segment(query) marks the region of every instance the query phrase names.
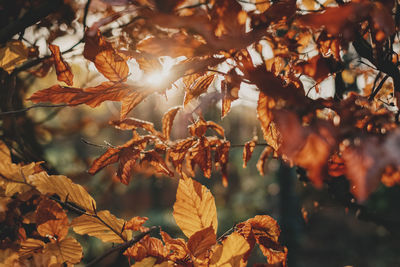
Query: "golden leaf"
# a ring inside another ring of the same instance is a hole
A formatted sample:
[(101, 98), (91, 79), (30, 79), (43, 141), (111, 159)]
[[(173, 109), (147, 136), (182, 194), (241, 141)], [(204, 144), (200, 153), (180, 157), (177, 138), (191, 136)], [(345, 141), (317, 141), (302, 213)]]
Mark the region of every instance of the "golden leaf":
[(91, 216), (87, 215), (82, 215), (72, 220), (71, 226), (75, 232), (82, 235), (85, 234), (96, 237), (100, 239), (104, 242), (108, 242), (121, 243), (126, 242), (131, 237), (132, 233), (130, 230), (123, 230), (125, 220), (117, 218), (113, 215), (107, 210), (97, 212), (97, 216), (101, 219)]
[(172, 126), (174, 119), (177, 113), (181, 108), (181, 107), (177, 106), (179, 107), (174, 107), (169, 109), (163, 116), (162, 121), (162, 131), (165, 138), (165, 139), (169, 140)]
[(63, 263), (76, 264), (80, 262), (82, 258), (82, 248), (80, 244), (76, 239), (69, 237), (58, 242), (45, 244), (44, 248), (43, 253), (56, 256), (59, 263)]
[(45, 244), (43, 241), (35, 239), (29, 238), (22, 242), (21, 243), (20, 248), (18, 252), (21, 257), (29, 256), (30, 255), (36, 253), (41, 252), (45, 245)]
[(186, 258), (186, 257), (189, 253), (185, 240), (184, 240), (180, 238), (174, 239), (169, 236), (166, 232), (160, 231), (163, 240), (168, 251), (172, 251), (171, 252), (167, 257), (173, 261), (182, 260)]
[(206, 228), (196, 232), (189, 238), (187, 245), (189, 250), (193, 256), (201, 260), (203, 260), (207, 257), (207, 253), (216, 242), (216, 235), (214, 230), (212, 226), (210, 226)]
[(242, 262), (243, 256), (250, 250), (250, 246), (244, 237), (234, 231), (233, 233), (226, 238), (222, 243), (222, 244), (217, 246), (214, 250), (210, 260), (210, 266), (246, 266), (246, 263)]
[(38, 233), (44, 237), (47, 237), (51, 240), (62, 240), (67, 236), (69, 227), (68, 219), (66, 214), (60, 205), (56, 202), (52, 200), (47, 199), (43, 199), (39, 204), (36, 213), (36, 219), (37, 229)]
[(25, 46), (21, 41), (13, 40), (9, 42), (6, 45), (0, 49), (0, 68), (2, 68), (10, 74), (15, 68), (17, 66), (23, 63), (27, 60), (28, 56), (28, 50)]
[(190, 238), (194, 233), (207, 227), (212, 226), (216, 234), (218, 225), (216, 208), (214, 198), (211, 193), (207, 188), (191, 178), (184, 178), (179, 181), (176, 197), (176, 201), (173, 207), (173, 215), (177, 224), (186, 236)]
[(50, 194), (48, 195), (57, 194), (62, 201), (66, 201), (71, 202), (75, 204), (79, 207), (90, 213), (94, 213), (94, 209), (96, 208), (96, 203), (95, 201), (82, 186), (74, 183), (68, 178), (64, 176), (60, 175), (53, 175), (49, 176), (46, 172), (42, 172), (28, 177), (28, 182), (34, 186), (37, 190), (43, 194)]

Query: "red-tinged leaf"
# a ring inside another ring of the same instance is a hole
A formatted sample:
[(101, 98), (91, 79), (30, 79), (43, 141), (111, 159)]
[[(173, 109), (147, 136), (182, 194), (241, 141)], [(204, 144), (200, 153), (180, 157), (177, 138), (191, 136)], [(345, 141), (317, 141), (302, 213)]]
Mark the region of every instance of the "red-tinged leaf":
[(187, 245), (189, 250), (194, 257), (199, 259), (201, 260), (205, 259), (208, 255), (208, 253), (213, 245), (216, 244), (216, 235), (214, 230), (212, 226), (208, 227), (198, 231), (191, 235), (191, 236), (188, 241)]
[(35, 103), (42, 102), (50, 102), (54, 104), (59, 104), (64, 103), (70, 105), (76, 105), (85, 104), (91, 107), (96, 107), (105, 101), (119, 101), (123, 100), (126, 95), (132, 90), (130, 86), (126, 84), (120, 83), (108, 82), (104, 82), (96, 87), (91, 87), (83, 89), (70, 87), (66, 87), (58, 85), (55, 85), (49, 88), (41, 90), (33, 94), (29, 99), (30, 100)]
[(173, 122), (177, 113), (181, 108), (181, 107), (177, 106), (179, 107), (174, 107), (169, 109), (163, 116), (162, 121), (162, 130), (164, 138), (168, 140), (170, 139), (170, 135)]
[(268, 144), (274, 148), (274, 150), (278, 150), (281, 142), (279, 133), (276, 129), (275, 124), (272, 120), (273, 118), (273, 112), (272, 112), (276, 105), (276, 101), (261, 91), (259, 95), (258, 103), (257, 108), (257, 117), (261, 123), (261, 127), (263, 132), (264, 139), (266, 140)]
[(207, 188), (191, 178), (185, 177), (179, 180), (179, 183), (176, 196), (176, 201), (173, 208), (174, 210), (173, 215), (177, 224), (186, 236), (190, 238), (194, 233), (210, 226), (211, 226), (216, 234), (218, 225), (216, 207), (214, 198), (211, 193)]
[(247, 166), (248, 161), (250, 160), (253, 152), (256, 145), (256, 141), (254, 140), (246, 142), (243, 151), (243, 168), (246, 168)]
[(97, 54), (94, 62), (96, 67), (100, 73), (102, 73), (105, 77), (111, 81), (120, 82), (126, 80), (129, 73), (129, 68), (125, 60), (120, 56), (119, 56), (115, 50), (103, 50)]
[(144, 40), (138, 43), (137, 48), (139, 51), (157, 56), (167, 56), (174, 57), (185, 56), (189, 58), (200, 55), (204, 55), (207, 50), (204, 42), (199, 39), (183, 33), (180, 32), (173, 34), (169, 37), (151, 37)]
[(57, 78), (60, 81), (64, 81), (67, 85), (72, 86), (73, 84), (73, 75), (70, 66), (63, 59), (58, 46), (50, 44), (49, 47), (53, 57), (56, 70)]
[(205, 75), (196, 80), (196, 81), (191, 87), (186, 89), (185, 97), (184, 102), (184, 106), (186, 106), (192, 99), (196, 98), (207, 91), (214, 79), (214, 74), (210, 75)]
[(131, 247), (127, 249), (124, 253), (124, 255), (135, 260), (136, 261), (140, 261), (146, 257), (152, 256), (153, 257), (160, 259), (164, 259), (167, 257), (168, 253), (167, 249), (164, 246), (161, 240), (153, 237), (146, 236), (143, 238), (137, 243)]
[(132, 92), (123, 99), (122, 100), (121, 111), (120, 118), (121, 120), (125, 118), (129, 113), (131, 111), (140, 103), (151, 93), (149, 92), (137, 91), (133, 91), (135, 92)]
[(209, 143), (206, 137), (202, 136), (197, 144), (190, 149), (189, 152), (188, 162), (190, 165), (193, 171), (196, 164), (201, 168), (205, 177), (209, 178), (211, 177), (212, 161), (211, 152), (211, 148)]
[(180, 238), (176, 239), (171, 238), (166, 232), (160, 231), (163, 240), (168, 251), (173, 251), (168, 256), (169, 259), (173, 261), (182, 260), (186, 258), (189, 253), (186, 243), (183, 239)]
[(185, 158), (186, 154), (191, 147), (198, 141), (192, 138), (186, 138), (188, 139), (181, 140), (176, 142), (168, 151), (167, 156), (179, 173), (182, 169), (182, 163)]
[(154, 125), (152, 122), (145, 121), (133, 118), (127, 118), (122, 120), (116, 121), (112, 121), (109, 123), (115, 127), (115, 128), (123, 130), (136, 130), (137, 128), (141, 128), (146, 130), (147, 131), (152, 134), (156, 134), (159, 133), (155, 130)]
[(129, 72), (129, 68), (122, 54), (120, 54), (114, 49), (110, 43), (105, 40), (105, 39), (98, 30), (95, 34), (90, 30), (85, 33), (85, 45), (83, 53), (84, 57), (89, 60), (93, 62), (98, 70), (107, 78), (111, 81), (119, 82), (124, 81), (127, 77)]
[(321, 57), (320, 55), (317, 55), (305, 62), (303, 62), (296, 64), (295, 69), (296, 69), (298, 73), (304, 74), (313, 78), (317, 83), (321, 82), (331, 74), (331, 70), (336, 68), (334, 67), (337, 63), (332, 57), (330, 58)]
[(43, 199), (39, 204), (36, 213), (36, 219), (37, 229), (38, 233), (44, 237), (49, 237), (50, 240), (62, 240), (67, 236), (69, 227), (68, 219), (66, 214), (60, 205), (56, 202), (52, 200), (47, 199)]
[(370, 11), (371, 6), (370, 2), (364, 1), (358, 2), (352, 2), (341, 5), (337, 7), (327, 7), (323, 13), (314, 13), (305, 15), (300, 18), (300, 22), (305, 26), (312, 27), (316, 29), (323, 27), (325, 27), (328, 32), (329, 33), (335, 36), (345, 33), (350, 34), (349, 31), (351, 31), (351, 24), (357, 23), (366, 18), (366, 17)]
[(124, 229), (129, 230), (145, 232), (149, 230), (149, 228), (147, 227), (141, 226), (149, 219), (146, 217), (142, 217), (136, 216), (126, 222)]
[(174, 173), (170, 170), (169, 169), (165, 162), (165, 161), (157, 152), (153, 150), (149, 150), (149, 151), (144, 152), (144, 156), (141, 160), (141, 164), (148, 164), (154, 167), (154, 171), (163, 174), (173, 177)]
[(273, 148), (269, 146), (268, 146), (266, 147), (265, 147), (259, 158), (259, 159), (256, 165), (258, 172), (259, 170), (260, 175), (264, 176), (265, 174), (264, 169), (265, 164), (268, 159), (270, 154), (273, 153)]

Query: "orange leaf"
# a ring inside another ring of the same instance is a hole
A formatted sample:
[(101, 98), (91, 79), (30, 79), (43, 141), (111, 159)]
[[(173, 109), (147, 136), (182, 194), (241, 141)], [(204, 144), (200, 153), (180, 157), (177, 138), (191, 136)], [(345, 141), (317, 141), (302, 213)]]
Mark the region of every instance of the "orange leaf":
[(143, 217), (135, 216), (126, 223), (124, 229), (129, 230), (145, 232), (149, 230), (149, 228), (141, 226), (149, 219), (147, 217)]
[(141, 160), (141, 164), (145, 163), (149, 164), (154, 167), (155, 171), (172, 177), (174, 176), (174, 173), (170, 170), (169, 169), (165, 162), (165, 161), (157, 152), (153, 150), (151, 150), (144, 152), (144, 155)]
[(253, 152), (256, 145), (256, 141), (254, 140), (246, 142), (243, 151), (243, 168), (246, 168), (247, 166), (248, 161), (250, 160)]
[(76, 239), (69, 237), (70, 238), (63, 239), (63, 240), (52, 243), (47, 243), (44, 248), (43, 253), (48, 255), (52, 255), (56, 256), (59, 263), (63, 263), (76, 264), (80, 262), (82, 258), (83, 254), (82, 253), (82, 248), (78, 241)]
[(52, 200), (47, 199), (43, 199), (39, 204), (36, 212), (36, 216), (37, 232), (44, 237), (48, 237), (51, 241), (64, 239), (67, 236), (69, 227), (68, 219), (66, 214), (60, 205), (56, 202)]
[(168, 255), (169, 259), (173, 260), (173, 261), (186, 259), (185, 258), (189, 253), (188, 249), (184, 240), (180, 238), (176, 239), (171, 238), (166, 232), (160, 231), (160, 233), (168, 251), (172, 251), (172, 253)]
[(210, 75), (205, 75), (197, 79), (196, 81), (190, 88), (186, 89), (185, 97), (184, 102), (184, 106), (186, 106), (192, 99), (196, 98), (207, 91), (214, 79), (214, 74)]
[(265, 147), (259, 158), (259, 159), (256, 165), (258, 172), (259, 170), (260, 175), (264, 176), (265, 175), (264, 170), (265, 163), (269, 156), (273, 151), (273, 150), (270, 146), (266, 146), (268, 147)]
[(211, 149), (210, 144), (206, 137), (202, 136), (199, 140), (196, 145), (189, 149), (189, 154), (188, 161), (192, 169), (192, 171), (197, 163), (203, 172), (205, 177), (210, 178), (211, 174), (212, 164), (212, 160)]
[(187, 245), (189, 250), (193, 256), (199, 259), (204, 259), (206, 258), (208, 253), (207, 253), (216, 242), (216, 235), (214, 230), (212, 226), (210, 226), (206, 228), (196, 232), (197, 233), (192, 234), (188, 241)]
[(182, 168), (182, 163), (185, 158), (186, 154), (191, 147), (198, 141), (193, 138), (189, 138), (182, 140), (178, 141), (170, 147), (170, 148), (167, 152), (167, 156), (172, 162), (172, 163), (176, 169), (180, 172)]
[(174, 209), (173, 214), (175, 220), (177, 224), (186, 236), (190, 238), (194, 233), (207, 227), (212, 226), (216, 234), (218, 224), (216, 208), (213, 196), (207, 188), (191, 178), (180, 178), (176, 196), (176, 201), (173, 208)]
[(162, 126), (163, 136), (168, 140), (170, 139), (170, 135), (173, 122), (175, 117), (177, 113), (181, 108), (182, 107), (172, 107), (174, 108), (170, 108), (163, 116), (162, 121)]
[(217, 246), (213, 251), (213, 253), (210, 259), (210, 266), (245, 266), (245, 263), (242, 261), (244, 256), (250, 249), (249, 244), (244, 237), (234, 231), (233, 233), (228, 236), (222, 243), (222, 244)]
[(167, 257), (168, 253), (167, 249), (164, 246), (161, 240), (153, 237), (146, 236), (143, 238), (137, 243), (131, 247), (127, 249), (124, 253), (124, 255), (130, 258), (132, 258), (136, 261), (140, 261), (146, 257), (150, 256), (155, 257), (159, 259), (164, 259)]
[(228, 141), (221, 141), (223, 142), (219, 142), (215, 148), (215, 153), (214, 157), (215, 161), (215, 167), (219, 166), (221, 168), (222, 176), (222, 182), (224, 187), (228, 187), (228, 172), (227, 168), (229, 160), (230, 142)]
[(142, 128), (149, 132), (150, 133), (154, 134), (159, 133), (155, 130), (153, 122), (150, 122), (141, 120), (133, 118), (127, 118), (122, 120), (116, 121), (111, 121), (110, 124), (114, 126), (116, 128), (124, 130), (135, 130), (138, 128)]
[(150, 93), (151, 92), (143, 91), (136, 91), (132, 92), (128, 95), (122, 99), (120, 119), (124, 119), (129, 113), (135, 107), (145, 99)]
[(60, 81), (64, 81), (67, 85), (72, 86), (73, 84), (73, 75), (70, 67), (64, 60), (60, 52), (59, 46), (50, 44), (49, 47), (53, 57), (56, 70), (57, 78)]
[(270, 146), (274, 147), (274, 150), (278, 150), (280, 145), (280, 136), (276, 129), (273, 120), (272, 122), (273, 116), (272, 112), (276, 105), (275, 100), (270, 97), (261, 91), (259, 95), (258, 103), (257, 108), (257, 116), (260, 122), (261, 122), (261, 126), (263, 133), (264, 138)]

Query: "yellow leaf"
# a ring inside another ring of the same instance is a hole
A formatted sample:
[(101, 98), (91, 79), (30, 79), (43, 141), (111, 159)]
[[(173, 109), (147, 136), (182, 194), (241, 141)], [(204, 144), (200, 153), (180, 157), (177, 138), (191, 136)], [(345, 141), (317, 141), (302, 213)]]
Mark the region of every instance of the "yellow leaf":
[(53, 175), (49, 176), (46, 172), (42, 172), (37, 174), (29, 176), (28, 181), (39, 191), (43, 194), (56, 194), (60, 197), (61, 201), (66, 201), (71, 202), (75, 204), (89, 213), (94, 213), (94, 209), (96, 208), (96, 203), (95, 201), (82, 186), (74, 183), (68, 178), (64, 176), (60, 175)]
[(44, 250), (43, 251), (45, 254), (52, 255), (56, 256), (59, 263), (65, 263), (76, 264), (80, 262), (82, 258), (82, 248), (78, 241), (75, 239), (70, 237), (58, 242), (45, 244)]
[(176, 201), (173, 208), (173, 215), (176, 222), (186, 236), (190, 238), (194, 233), (207, 227), (212, 226), (216, 234), (218, 224), (216, 208), (214, 199), (210, 191), (204, 186), (190, 178), (185, 178), (180, 180), (176, 196)]
[(56, 202), (52, 200), (47, 199), (43, 199), (39, 204), (36, 213), (36, 219), (37, 229), (38, 233), (44, 237), (49, 237), (49, 239), (58, 240), (62, 240), (67, 236), (69, 227), (68, 219), (66, 214), (60, 205)]
[(17, 66), (23, 63), (27, 60), (28, 56), (28, 50), (25, 46), (21, 41), (14, 40), (7, 43), (6, 46), (0, 49), (0, 68), (2, 68), (10, 74), (15, 68)]
[(71, 226), (75, 232), (82, 235), (85, 234), (96, 237), (100, 239), (104, 242), (122, 243), (126, 241), (131, 238), (132, 232), (133, 231), (127, 230), (122, 231), (125, 223), (125, 220), (117, 218), (108, 211), (104, 209), (104, 211), (97, 212), (97, 216), (101, 219), (91, 216), (87, 215), (82, 215), (72, 220)]
[(151, 257), (147, 257), (142, 260), (137, 262), (134, 262), (136, 263), (130, 266), (132, 267), (143, 267), (154, 266), (157, 260), (157, 258)]
[(246, 263), (242, 261), (243, 256), (247, 253), (250, 248), (250, 246), (246, 240), (246, 239), (236, 232), (234, 232), (230, 235), (223, 241), (221, 245), (217, 246), (214, 250), (210, 260), (210, 266), (246, 266)]

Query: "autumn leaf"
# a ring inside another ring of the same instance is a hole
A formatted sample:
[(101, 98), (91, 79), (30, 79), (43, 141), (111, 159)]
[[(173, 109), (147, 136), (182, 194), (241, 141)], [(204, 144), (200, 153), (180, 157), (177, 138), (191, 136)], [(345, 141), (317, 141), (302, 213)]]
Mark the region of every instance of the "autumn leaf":
[(129, 230), (145, 232), (149, 230), (149, 228), (147, 227), (142, 226), (148, 219), (149, 218), (145, 217), (136, 216), (126, 222), (125, 227), (124, 229)]
[(186, 106), (192, 99), (196, 98), (207, 91), (214, 79), (215, 74), (210, 74), (212, 75), (205, 75), (197, 79), (190, 87), (185, 90), (186, 94), (185, 92), (184, 106)]
[(57, 241), (62, 240), (67, 236), (69, 227), (68, 219), (66, 214), (60, 205), (56, 202), (52, 200), (47, 199), (43, 199), (39, 204), (36, 213), (36, 219), (37, 229), (38, 233), (44, 237), (49, 237), (50, 241), (55, 240)]
[(167, 257), (173, 261), (182, 260), (186, 258), (186, 257), (189, 253), (186, 242), (182, 239), (180, 238), (174, 239), (169, 236), (166, 232), (162, 231), (160, 231), (161, 236), (164, 243), (168, 251), (172, 251), (171, 252)]
[(56, 69), (57, 79), (66, 83), (67, 85), (72, 86), (73, 84), (73, 75), (70, 66), (66, 63), (62, 57), (59, 47), (60, 46), (49, 44), (49, 48), (52, 54), (52, 56), (54, 60), (54, 64)]
[(231, 145), (229, 141), (220, 141), (215, 148), (215, 152), (214, 156), (215, 166), (221, 168), (222, 178), (222, 183), (224, 187), (228, 187), (228, 171), (229, 153)]
[(72, 220), (71, 225), (73, 229), (77, 234), (93, 236), (98, 238), (104, 242), (122, 243), (131, 238), (132, 232), (123, 228), (125, 224), (125, 220), (117, 218), (107, 210), (96, 212), (96, 216), (82, 215)]
[(163, 116), (162, 121), (162, 129), (163, 135), (165, 139), (169, 140), (173, 122), (177, 113), (181, 108), (182, 107), (172, 107), (174, 108), (170, 108)]
[(25, 45), (21, 41), (17, 40), (14, 40), (7, 42), (5, 46), (0, 49), (0, 68), (2, 68), (10, 74), (17, 66), (25, 62), (28, 58), (28, 50)]
[(209, 142), (207, 138), (203, 136), (202, 136), (197, 143), (193, 147), (189, 149), (189, 154), (187, 160), (188, 164), (189, 164), (192, 171), (193, 171), (196, 164), (200, 167), (203, 172), (205, 177), (210, 178), (211, 175), (212, 163), (211, 147)]
[(90, 213), (94, 213), (94, 209), (96, 209), (96, 202), (81, 185), (73, 183), (70, 179), (64, 176), (60, 175), (53, 175), (49, 176), (46, 172), (42, 172), (37, 174), (29, 176), (28, 181), (33, 186), (41, 193), (45, 195), (51, 195), (55, 194), (59, 196), (62, 201), (69, 202), (74, 204), (85, 211)]
[(132, 91), (121, 100), (121, 110), (120, 119), (124, 119), (133, 109), (134, 108), (146, 98), (150, 93), (149, 91)]
[(117, 121), (112, 121), (109, 123), (115, 127), (115, 128), (123, 130), (136, 130), (137, 128), (141, 128), (149, 132), (149, 133), (157, 135), (159, 133), (155, 130), (153, 122), (150, 122), (141, 120), (134, 118), (125, 118), (125, 119)]
[(141, 164), (147, 164), (153, 167), (155, 172), (159, 173), (173, 177), (174, 173), (170, 170), (169, 169), (163, 158), (154, 150), (148, 150), (150, 151), (146, 151), (141, 159)]
[(31, 255), (35, 253), (42, 252), (43, 249), (45, 245), (46, 244), (42, 241), (37, 239), (29, 238), (21, 242), (19, 252), (18, 250), (18, 254), (22, 257), (25, 257)]
[(204, 260), (208, 255), (207, 255), (213, 245), (216, 244), (216, 235), (213, 227), (211, 226), (208, 227), (196, 232), (196, 233), (192, 234), (188, 241), (187, 245), (189, 250), (194, 257), (200, 259), (200, 260)]
[(251, 158), (253, 152), (256, 145), (256, 141), (255, 140), (251, 140), (251, 141), (246, 142), (243, 150), (243, 168), (245, 168), (247, 167), (247, 163)]
[(265, 164), (269, 157), (272, 152), (273, 154), (273, 150), (272, 147), (268, 146), (266, 147), (265, 147), (260, 156), (258, 161), (257, 162), (256, 166), (258, 171), (259, 171), (260, 175), (264, 176), (265, 175), (264, 168)]
[(136, 261), (140, 261), (147, 257), (151, 256), (156, 258), (159, 259), (164, 259), (168, 256), (168, 252), (166, 248), (163, 244), (161, 240), (153, 237), (145, 236), (145, 237), (131, 247), (127, 249), (124, 253), (124, 255), (130, 258), (132, 258)]
[(46, 243), (43, 250), (43, 253), (56, 256), (58, 260), (59, 263), (63, 263), (76, 264), (80, 262), (82, 258), (83, 254), (82, 253), (82, 248), (78, 241), (74, 238), (68, 237), (68, 238), (52, 243)]
[(179, 173), (182, 169), (182, 163), (185, 158), (186, 155), (189, 150), (189, 149), (198, 141), (193, 138), (189, 138), (185, 139), (176, 141), (168, 150), (167, 153), (167, 157), (172, 163)]
[(212, 255), (210, 259), (210, 266), (245, 266), (245, 262), (241, 262), (243, 257), (250, 249), (250, 246), (244, 237), (234, 231), (233, 233), (228, 236), (222, 243), (222, 244), (217, 246), (213, 251)]
[(204, 186), (190, 178), (181, 178), (177, 189), (176, 200), (173, 207), (173, 215), (176, 222), (185, 235), (189, 238), (198, 231), (211, 226), (213, 227), (215, 233), (216, 233), (218, 224), (215, 202), (211, 192)]

